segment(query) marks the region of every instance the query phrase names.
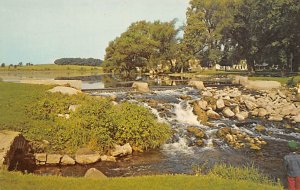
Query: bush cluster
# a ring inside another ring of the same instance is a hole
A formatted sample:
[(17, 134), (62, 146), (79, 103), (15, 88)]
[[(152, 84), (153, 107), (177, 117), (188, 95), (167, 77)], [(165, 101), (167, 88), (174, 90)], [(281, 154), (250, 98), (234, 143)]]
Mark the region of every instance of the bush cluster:
[[(56, 151), (73, 152), (80, 147), (88, 147), (92, 149), (104, 152), (108, 150), (115, 144), (121, 144), (129, 143), (134, 149), (141, 150), (155, 148), (164, 142), (170, 135), (170, 129), (168, 125), (158, 122), (153, 114), (147, 109), (134, 103), (124, 102), (114, 105), (109, 99), (103, 98), (91, 97), (86, 95), (68, 96), (57, 93), (55, 94), (48, 94), (28, 107), (28, 114), (31, 119), (39, 123), (44, 122), (43, 126), (38, 126), (29, 128), (28, 135), (33, 136), (37, 134), (41, 138), (37, 140), (46, 140), (50, 142), (49, 151)], [(69, 110), (69, 105), (80, 105), (75, 112)], [(58, 114), (70, 114), (70, 119), (58, 116)]]

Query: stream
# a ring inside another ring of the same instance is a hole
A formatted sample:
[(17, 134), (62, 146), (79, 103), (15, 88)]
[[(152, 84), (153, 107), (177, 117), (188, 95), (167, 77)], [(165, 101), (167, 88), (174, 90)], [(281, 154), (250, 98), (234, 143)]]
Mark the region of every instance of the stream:
[[(120, 158), (116, 163), (110, 162), (100, 162), (90, 165), (81, 165), (57, 167), (48, 167), (42, 166), (35, 169), (34, 173), (44, 175), (83, 176), (88, 169), (93, 167), (98, 169), (106, 175), (111, 177), (120, 176), (131, 176), (161, 174), (194, 174), (194, 168), (204, 165), (208, 168), (212, 166), (216, 163), (226, 163), (237, 166), (250, 165), (254, 165), (260, 169), (274, 180), (279, 178), (282, 180), (285, 174), (282, 164), (282, 159), (289, 151), (287, 147), (287, 142), (293, 139), (300, 142), (300, 134), (289, 128), (285, 128), (287, 121), (277, 122), (272, 122), (262, 119), (254, 118), (250, 118), (242, 122), (231, 119), (222, 118), (218, 120), (211, 121), (215, 127), (206, 126), (199, 123), (190, 102), (201, 98), (199, 91), (189, 87), (180, 89), (160, 91), (156, 91), (144, 94), (129, 92), (103, 93), (93, 93), (92, 96), (109, 96), (113, 95), (117, 97), (116, 102), (127, 101), (135, 102), (148, 108), (157, 118), (161, 122), (165, 122), (169, 124), (174, 132), (174, 136), (158, 149), (139, 153), (134, 152), (132, 155)], [(249, 135), (256, 137), (261, 137), (268, 143), (259, 151), (244, 149), (235, 149), (228, 145), (224, 140), (217, 137), (216, 133), (218, 129), (225, 126), (236, 128)], [(202, 129), (207, 137), (204, 141), (204, 146), (199, 146), (195, 145), (195, 138), (189, 135), (186, 128), (190, 126), (196, 127)], [(266, 127), (266, 131), (262, 133), (255, 130), (256, 124), (260, 124)], [(293, 124), (294, 128), (300, 128), (299, 124)], [(192, 97), (188, 100), (181, 97), (184, 96)]]

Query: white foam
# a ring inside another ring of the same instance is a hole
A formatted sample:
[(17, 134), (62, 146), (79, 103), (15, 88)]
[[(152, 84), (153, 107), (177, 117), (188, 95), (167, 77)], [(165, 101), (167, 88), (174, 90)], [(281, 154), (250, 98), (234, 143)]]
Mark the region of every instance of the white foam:
[(193, 154), (194, 152), (192, 148), (187, 146), (187, 140), (184, 138), (179, 138), (179, 141), (174, 143), (168, 144), (164, 144), (162, 147), (162, 151), (167, 153), (170, 154), (182, 153), (183, 154)]
[(200, 124), (198, 120), (197, 121), (197, 116), (193, 113), (193, 109), (187, 102), (187, 104), (186, 108), (183, 108), (181, 104), (181, 103), (179, 104), (174, 104), (174, 113), (176, 114), (176, 118), (175, 118), (178, 122), (191, 125), (198, 125)]

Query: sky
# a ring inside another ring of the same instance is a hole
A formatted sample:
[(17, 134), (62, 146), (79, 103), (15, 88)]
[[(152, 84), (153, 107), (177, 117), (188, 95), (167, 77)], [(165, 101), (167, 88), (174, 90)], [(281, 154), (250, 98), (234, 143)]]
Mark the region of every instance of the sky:
[(0, 0), (0, 63), (13, 64), (30, 62), (34, 64), (40, 64), (53, 63), (55, 59), (66, 57), (75, 57), (104, 59), (105, 49), (108, 45), (108, 43), (127, 30), (128, 26), (135, 21), (143, 20), (152, 21), (156, 20), (167, 21), (178, 18), (177, 26), (181, 26), (185, 21), (185, 15), (189, 0)]

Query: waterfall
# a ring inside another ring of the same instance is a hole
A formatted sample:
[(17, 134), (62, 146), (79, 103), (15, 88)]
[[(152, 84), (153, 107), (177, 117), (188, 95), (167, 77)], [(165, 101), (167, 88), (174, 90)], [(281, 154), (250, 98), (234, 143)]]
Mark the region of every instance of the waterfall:
[(176, 118), (175, 119), (180, 123), (191, 125), (198, 125), (200, 124), (198, 120), (197, 121), (197, 116), (193, 113), (193, 109), (188, 102), (184, 101), (178, 104), (174, 104), (174, 113), (176, 114)]

